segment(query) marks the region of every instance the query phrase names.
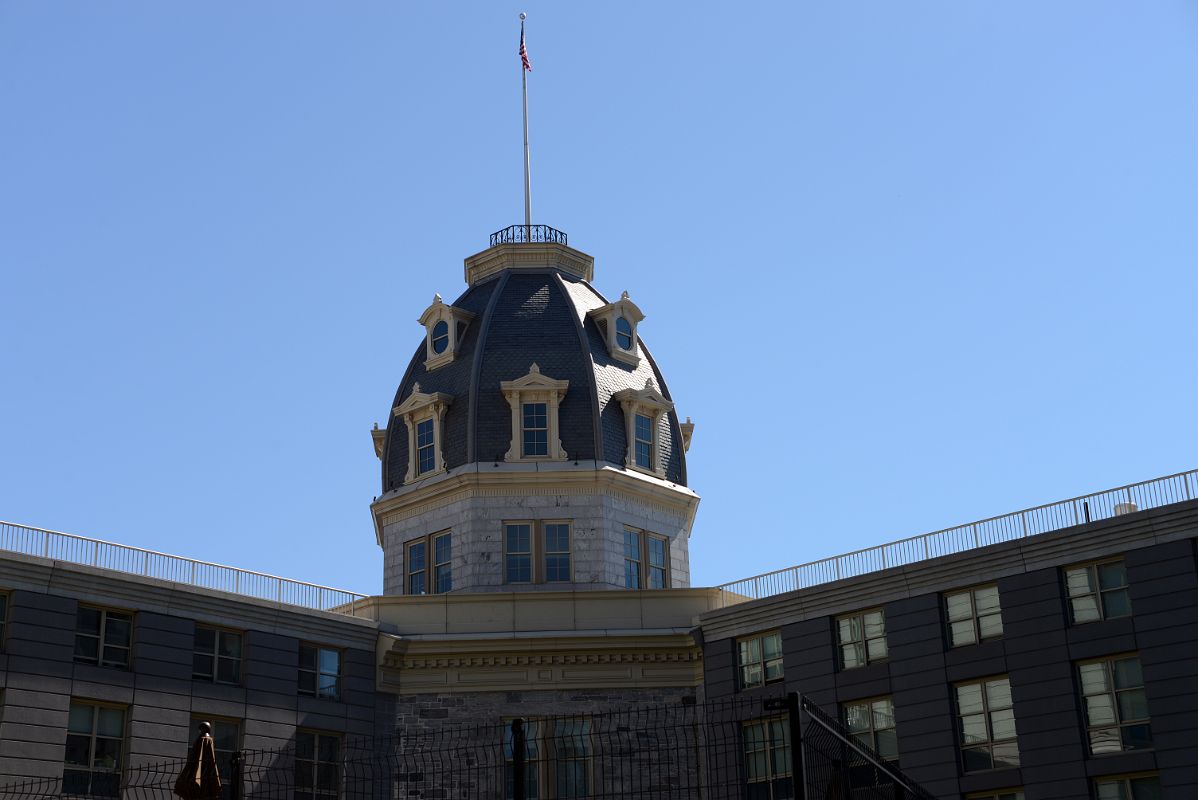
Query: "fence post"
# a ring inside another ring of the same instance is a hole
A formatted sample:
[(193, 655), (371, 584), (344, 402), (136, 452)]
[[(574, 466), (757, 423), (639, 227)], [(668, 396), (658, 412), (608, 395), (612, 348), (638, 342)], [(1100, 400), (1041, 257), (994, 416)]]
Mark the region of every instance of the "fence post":
[(512, 720), (511, 726), (512, 736), (513, 786), (513, 800), (525, 800), (525, 740), (524, 721), (521, 717)]
[(796, 800), (806, 800), (806, 778), (804, 766), (800, 712), (800, 699), (797, 692), (789, 692), (786, 699), (788, 717), (791, 763), (790, 763), (793, 790), (792, 795)]
[(243, 795), (242, 774), (243, 759), (241, 750), (237, 750), (232, 753), (231, 758), (231, 773), (230, 800), (242, 800)]

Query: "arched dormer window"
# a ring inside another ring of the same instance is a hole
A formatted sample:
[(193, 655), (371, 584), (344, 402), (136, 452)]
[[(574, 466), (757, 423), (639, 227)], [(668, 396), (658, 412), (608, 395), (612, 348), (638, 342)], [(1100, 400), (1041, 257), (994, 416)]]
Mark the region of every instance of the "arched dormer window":
[(417, 382), (408, 398), (393, 409), (394, 416), (402, 418), (408, 430), (408, 467), (404, 480), (404, 484), (446, 471), (443, 450), (443, 427), (444, 415), (452, 401), (452, 396), (445, 393), (424, 393)]
[(588, 312), (588, 316), (594, 319), (602, 334), (609, 354), (615, 359), (635, 366), (640, 362), (637, 350), (637, 325), (644, 319), (644, 315), (625, 290), (619, 300)]
[(568, 389), (568, 380), (555, 380), (542, 374), (537, 364), (533, 362), (527, 375), (515, 380), (501, 382), (500, 386), (511, 408), (512, 439), (510, 449), (505, 455), (505, 462), (537, 461), (562, 461), (568, 458), (561, 445), (558, 421), (558, 408)]
[(660, 477), (665, 476), (665, 467), (661, 453), (661, 418), (673, 407), (673, 403), (658, 391), (649, 377), (643, 389), (626, 389), (615, 393), (613, 397), (620, 402), (625, 416), (627, 445), (625, 467)]
[(440, 295), (436, 293), (432, 304), (423, 312), (418, 321), (426, 330), (426, 354), (425, 369), (430, 371), (451, 362), (455, 357), (465, 330), (474, 314), (463, 309), (444, 304)]

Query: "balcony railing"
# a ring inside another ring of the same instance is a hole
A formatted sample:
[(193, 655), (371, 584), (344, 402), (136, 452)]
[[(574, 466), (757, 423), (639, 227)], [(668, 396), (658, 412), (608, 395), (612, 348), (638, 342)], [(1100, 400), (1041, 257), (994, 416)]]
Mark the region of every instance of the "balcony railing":
[(493, 247), (500, 244), (521, 243), (554, 243), (568, 245), (566, 233), (546, 225), (513, 225), (491, 234), (489, 246)]
[(817, 585), (1034, 535), (1043, 534), (1137, 510), (1142, 510), (1198, 498), (1198, 469), (990, 518), (767, 573), (720, 585), (724, 605), (763, 598)]
[(358, 616), (365, 615), (356, 608), (358, 601), (366, 599), (366, 595), (227, 566), (59, 532), (0, 521), (0, 550), (57, 560), (249, 597), (278, 604)]

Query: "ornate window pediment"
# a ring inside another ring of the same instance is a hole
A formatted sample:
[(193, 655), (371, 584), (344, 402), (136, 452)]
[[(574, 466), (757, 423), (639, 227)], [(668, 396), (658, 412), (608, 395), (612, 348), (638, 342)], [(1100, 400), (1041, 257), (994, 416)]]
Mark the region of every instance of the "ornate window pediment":
[(665, 466), (661, 457), (660, 436), (661, 417), (673, 407), (673, 403), (658, 391), (651, 378), (647, 378), (643, 389), (626, 389), (615, 393), (613, 397), (621, 403), (625, 415), (627, 447), (625, 463), (626, 468), (633, 469), (664, 478)]
[(505, 454), (505, 462), (539, 461), (543, 460), (564, 461), (568, 456), (561, 446), (558, 422), (558, 408), (568, 389), (568, 380), (556, 380), (542, 374), (537, 364), (533, 363), (525, 376), (511, 381), (502, 381), (500, 386), (511, 408), (512, 437), (510, 450)]
[(393, 416), (402, 418), (408, 430), (408, 466), (404, 481), (405, 484), (446, 470), (442, 445), (444, 416), (453, 399), (451, 395), (442, 392), (424, 393), (417, 382), (408, 398), (393, 409)]
[(471, 312), (449, 305), (444, 304), (440, 295), (436, 294), (432, 303), (423, 313), (417, 321), (426, 328), (426, 354), (425, 369), (430, 371), (451, 362), (455, 356), (466, 328), (475, 315)]
[(639, 308), (629, 297), (629, 293), (625, 290), (616, 302), (591, 310), (588, 314), (597, 324), (603, 336), (609, 355), (616, 359), (634, 366), (639, 363), (637, 343), (637, 325), (646, 317)]

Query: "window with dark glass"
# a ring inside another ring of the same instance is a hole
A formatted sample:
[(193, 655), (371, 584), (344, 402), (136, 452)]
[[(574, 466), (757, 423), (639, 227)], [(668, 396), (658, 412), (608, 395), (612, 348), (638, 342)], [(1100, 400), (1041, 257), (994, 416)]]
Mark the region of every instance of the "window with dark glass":
[(773, 718), (744, 722), (742, 729), (742, 739), (745, 761), (746, 798), (750, 800), (790, 800), (794, 797), (788, 724), (785, 718)]
[(425, 540), (408, 544), (407, 549), (408, 594), (417, 595), (425, 594), (427, 590), (426, 580), (427, 572), (427, 544)]
[(1077, 624), (1128, 616), (1132, 614), (1125, 563), (1120, 559), (1096, 564), (1075, 566), (1065, 569), (1065, 581), (1071, 609), (1073, 622)]
[(624, 572), (626, 588), (641, 588), (642, 555), (641, 550), (641, 536), (639, 532), (625, 529), (624, 534)]
[(431, 341), (432, 349), (435, 354), (439, 354), (445, 351), (449, 343), (449, 327), (447, 321), (441, 320), (434, 325), (431, 335)]
[(1001, 610), (998, 590), (997, 586), (988, 586), (949, 593), (945, 594), (945, 601), (951, 646), (958, 647), (973, 644), (1002, 636), (1003, 630)]
[(4, 635), (7, 618), (8, 596), (7, 594), (0, 592), (0, 649), (3, 649), (5, 640)]
[(531, 523), (516, 523), (505, 525), (505, 582), (510, 583), (529, 583), (533, 581), (533, 562), (532, 547), (533, 543), (532, 528)]
[(1158, 775), (1147, 775), (1114, 776), (1098, 778), (1094, 780), (1095, 792), (1097, 800), (1163, 800), (1164, 796)]
[[(523, 727), (524, 735), (524, 800), (540, 800), (542, 796), (540, 789), (543, 782), (542, 776), (548, 773), (549, 768), (544, 756), (546, 750), (542, 745), (542, 722), (535, 720), (526, 720)], [(503, 740), (504, 756), (505, 800), (512, 800), (515, 796), (514, 776), (515, 778), (514, 739), (510, 720), (504, 720)], [(546, 721), (544, 725), (552, 726), (552, 721)]]
[(654, 589), (665, 588), (666, 584), (667, 567), (666, 554), (667, 547), (665, 539), (651, 535), (646, 537), (648, 570), (648, 588)]
[(959, 732), (964, 770), (970, 772), (1019, 766), (1020, 761), (1009, 678), (1003, 677), (957, 685), (955, 689)]
[(1004, 789), (1001, 790), (970, 794), (966, 795), (966, 800), (1025, 800), (1024, 790), (1020, 789)]
[(782, 641), (780, 632), (774, 632), (737, 639), (738, 664), (741, 689), (755, 688), (770, 683), (782, 680), (784, 676), (783, 669)]
[(616, 319), (615, 327), (616, 333), (616, 342), (618, 347), (623, 350), (628, 351), (632, 350), (633, 342), (631, 325), (625, 317), (621, 316)]
[(841, 665), (843, 669), (857, 668), (887, 658), (888, 652), (886, 637), (884, 612), (880, 609), (845, 616), (837, 619), (837, 628)]
[(433, 566), (434, 585), (437, 594), (452, 591), (452, 546), (451, 537), (448, 533), (433, 536), (433, 551), (434, 555)]
[(846, 727), (854, 740), (875, 752), (883, 759), (893, 761), (898, 759), (897, 735), (894, 715), (893, 702), (890, 696), (846, 703), (842, 707)]
[(554, 720), (554, 760), (555, 780), (558, 798), (585, 798), (591, 796), (592, 777), (591, 772), (591, 721), (587, 718), (574, 717)]
[(406, 569), (408, 594), (442, 593), (452, 591), (452, 543), (451, 532), (441, 532), (406, 543)]
[[(527, 720), (524, 724), (525, 747), (524, 756), (524, 797), (530, 800), (557, 798), (583, 798), (592, 797), (594, 781), (591, 719), (584, 717), (560, 717), (555, 719)], [(510, 800), (514, 795), (514, 742), (509, 719), (504, 725), (503, 743), (505, 792), (504, 797)]]
[(436, 465), (434, 419), (427, 419), (417, 423), (416, 428), (417, 460), (417, 470), (418, 474), (434, 471)]
[(62, 788), (62, 795), (84, 795), (96, 797), (119, 797), (123, 762), (123, 749), (125, 729), (125, 710), (119, 707), (72, 700), (69, 709)]
[(74, 656), (76, 662), (128, 669), (131, 643), (132, 615), (126, 612), (83, 606), (78, 606), (77, 613)]
[(653, 422), (650, 417), (642, 414), (635, 414), (635, 462), (637, 466), (651, 470), (653, 469), (652, 457), (653, 445)]
[(242, 643), (242, 633), (198, 625), (195, 630), (193, 660), (193, 678), (234, 685), (241, 683)]
[(232, 756), (240, 747), (240, 723), (233, 720), (214, 718), (210, 716), (194, 716), (191, 721), (191, 730), (193, 737), (197, 734), (201, 723), (208, 722), (212, 725), (212, 734), (217, 766), (222, 784), (222, 797), (227, 798), (231, 797)]
[(545, 534), (545, 582), (569, 582), (571, 578), (571, 558), (570, 525), (566, 523), (547, 523), (544, 528)]
[(1152, 747), (1152, 741), (1147, 702), (1140, 662), (1137, 656), (1122, 656), (1078, 664), (1079, 681), (1083, 698), (1088, 739), (1091, 754), (1098, 755)]
[(547, 404), (542, 402), (522, 404), (523, 420), (522, 434), (523, 440), (523, 457), (548, 456), (548, 427)]
[(627, 527), (624, 531), (624, 544), (625, 584), (626, 588), (649, 589), (666, 588), (670, 587), (669, 562), (669, 544), (668, 539), (654, 534), (633, 529)]
[(339, 649), (314, 644), (302, 643), (299, 646), (299, 693), (325, 699), (340, 700), (341, 676), (341, 653)]
[(317, 800), (321, 798), (336, 798), (340, 796), (342, 767), (341, 760), (341, 738), (339, 734), (302, 730), (297, 730), (295, 736), (295, 767), (294, 800)]

